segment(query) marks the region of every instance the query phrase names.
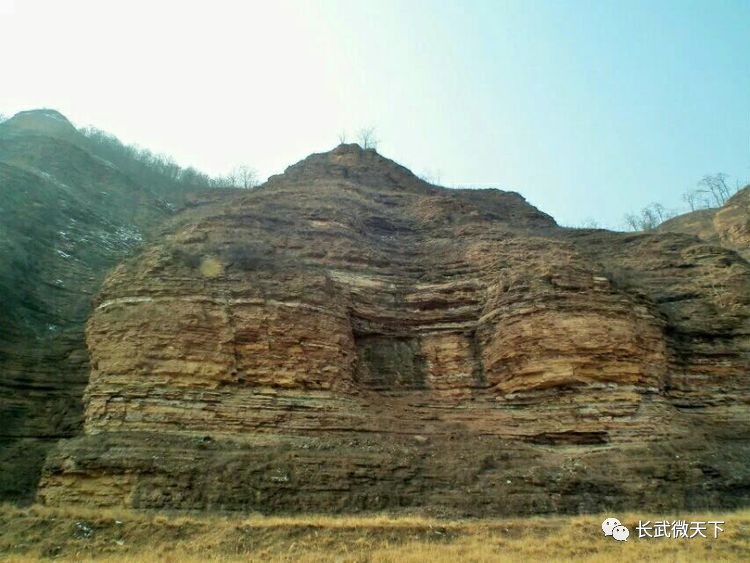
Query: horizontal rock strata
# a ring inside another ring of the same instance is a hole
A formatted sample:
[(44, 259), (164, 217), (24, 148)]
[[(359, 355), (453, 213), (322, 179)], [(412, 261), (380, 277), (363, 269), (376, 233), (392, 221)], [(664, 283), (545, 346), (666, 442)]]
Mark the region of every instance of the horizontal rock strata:
[(432, 186), (372, 151), (345, 144), (329, 153), (313, 155), (252, 192), (182, 213), (169, 236), (111, 272), (86, 329), (92, 373), (85, 394), (85, 434), (60, 443), (47, 461), (38, 497), (48, 503), (76, 502), (154, 508), (302, 511), (412, 510), (473, 515), (739, 506), (750, 501), (750, 265), (733, 252), (681, 234), (629, 234), (563, 229), (516, 194), (494, 190), (449, 190)]

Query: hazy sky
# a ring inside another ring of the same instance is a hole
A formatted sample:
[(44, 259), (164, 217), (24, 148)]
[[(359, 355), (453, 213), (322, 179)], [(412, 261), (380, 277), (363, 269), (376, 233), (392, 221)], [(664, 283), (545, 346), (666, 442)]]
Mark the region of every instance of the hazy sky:
[(611, 227), (621, 227), (623, 214), (657, 200), (672, 208), (681, 205), (680, 194), (706, 174), (722, 171), (742, 180), (750, 179), (750, 0), (738, 1), (464, 1), (460, 2), (376, 1), (283, 2), (165, 1), (0, 0), (0, 112), (7, 114), (36, 107), (56, 107), (78, 125), (93, 125), (215, 175), (239, 163), (250, 163), (265, 177), (311, 153), (336, 146), (339, 132), (375, 125), (381, 153), (446, 184), (482, 184), (515, 190), (562, 223), (575, 225), (589, 217)]

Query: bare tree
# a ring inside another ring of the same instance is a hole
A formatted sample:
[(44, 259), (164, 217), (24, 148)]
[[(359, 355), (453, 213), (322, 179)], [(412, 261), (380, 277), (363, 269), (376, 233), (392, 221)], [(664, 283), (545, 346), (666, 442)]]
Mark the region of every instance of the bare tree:
[(339, 144), (346, 144), (347, 140), (347, 134), (345, 130), (342, 130), (339, 134), (338, 136)]
[[(704, 176), (694, 189), (686, 191), (682, 196), (683, 201), (687, 204), (691, 211), (723, 206), (740, 188), (740, 182), (736, 181), (734, 187), (730, 187), (727, 174), (718, 173)], [(627, 230), (642, 231), (652, 230), (665, 221), (675, 216), (676, 212), (667, 209), (659, 203), (653, 203), (643, 208), (639, 213), (629, 213), (624, 216), (624, 220)]]
[(699, 191), (708, 195), (717, 208), (723, 206), (733, 193), (727, 182), (728, 175), (722, 173), (718, 173), (713, 175), (707, 175), (698, 183)]
[(258, 179), (256, 170), (248, 165), (241, 165), (234, 168), (230, 174), (230, 177), (233, 181), (233, 185), (236, 187), (247, 189), (255, 187), (258, 185)]
[(652, 230), (668, 219), (674, 216), (675, 212), (667, 210), (664, 206), (658, 203), (652, 203), (642, 209), (639, 214), (635, 214), (629, 213), (624, 216), (624, 221), (628, 230), (637, 231), (647, 231)]
[(595, 219), (591, 217), (585, 217), (581, 222), (579, 228), (586, 229), (600, 229), (601, 227), (600, 223)]
[(213, 187), (222, 188), (228, 187), (233, 188), (240, 188), (249, 189), (257, 186), (259, 183), (256, 170), (248, 165), (237, 165), (227, 175), (213, 178), (210, 183)]
[(239, 181), (234, 169), (225, 176), (217, 178), (216, 181), (217, 187), (230, 187), (234, 188), (239, 187)]
[(179, 182), (186, 185), (199, 187), (202, 186), (209, 186), (211, 181), (209, 176), (200, 172), (192, 167), (185, 169), (181, 169), (178, 178)]
[(359, 131), (357, 139), (359, 143), (362, 148), (367, 149), (377, 149), (378, 141), (375, 136), (375, 127), (370, 127), (368, 128), (364, 128)]
[(641, 210), (641, 230), (652, 230), (656, 228), (660, 222), (658, 216), (656, 212), (652, 207), (646, 207)]
[(420, 179), (427, 183), (434, 185), (440, 185), (441, 179), (441, 174), (440, 170), (433, 171), (429, 170), (418, 176)]
[(640, 230), (640, 219), (638, 215), (632, 213), (628, 213), (624, 215), (624, 220), (627, 230), (636, 231)]
[(663, 222), (667, 219), (675, 215), (675, 213), (668, 211), (662, 204), (658, 203), (652, 203), (649, 207), (650, 214), (654, 219), (657, 225)]
[(690, 207), (690, 211), (694, 211), (700, 207), (702, 200), (702, 195), (699, 190), (687, 190), (682, 196), (683, 201)]

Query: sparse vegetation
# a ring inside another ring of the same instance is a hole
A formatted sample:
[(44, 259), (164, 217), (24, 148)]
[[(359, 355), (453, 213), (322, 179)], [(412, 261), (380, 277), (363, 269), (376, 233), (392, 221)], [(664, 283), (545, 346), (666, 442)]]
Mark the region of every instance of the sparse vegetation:
[(441, 185), (441, 172), (438, 170), (435, 171), (429, 170), (419, 175), (419, 178), (425, 182), (432, 185), (437, 185), (435, 186)]
[(736, 184), (734, 189), (730, 188), (727, 181), (728, 176), (722, 173), (718, 173), (714, 175), (706, 175), (698, 184), (698, 189), (693, 192), (701, 195), (705, 207), (709, 207), (714, 206), (719, 207), (725, 204), (732, 194), (739, 190), (739, 184)]
[(138, 182), (149, 186), (157, 192), (183, 191), (187, 190), (211, 188), (251, 188), (258, 185), (258, 176), (256, 170), (245, 164), (237, 166), (226, 176), (212, 177), (191, 167), (182, 168), (170, 157), (153, 153), (149, 150), (122, 143), (118, 138), (102, 130), (90, 127), (80, 129), (89, 151), (114, 165)]
[(595, 219), (591, 217), (585, 217), (581, 222), (578, 228), (587, 229), (602, 229), (601, 224)]
[(713, 281), (710, 286), (707, 288), (708, 294), (715, 305), (722, 311), (726, 313), (732, 313), (738, 310), (743, 305), (738, 299), (736, 294), (730, 291)]
[[(628, 542), (618, 542), (602, 535), (601, 522), (607, 515), (564, 516), (497, 519), (451, 520), (413, 516), (315, 516), (272, 517), (217, 514), (196, 515), (78, 508), (18, 507), (0, 506), (0, 557), (9, 562), (51, 557), (69, 560), (128, 561), (158, 560), (165, 561), (298, 561), (385, 562), (522, 561), (537, 560), (617, 562), (627, 561), (747, 561), (750, 556), (750, 510), (714, 514), (622, 514), (616, 515), (632, 531)], [(635, 529), (638, 521), (669, 519), (725, 521), (724, 531), (718, 538), (668, 539), (639, 539)]]
[(219, 187), (230, 187), (248, 189), (254, 188), (259, 184), (258, 179), (257, 171), (253, 168), (247, 165), (241, 165), (236, 167), (225, 177), (221, 177), (217, 178), (212, 181), (212, 186)]
[(622, 290), (632, 290), (638, 286), (638, 281), (636, 276), (632, 269), (621, 266), (610, 266), (605, 273), (605, 275), (613, 286)]
[[(733, 194), (739, 191), (741, 184), (738, 180), (734, 186), (730, 186), (729, 177), (723, 173), (718, 173), (711, 175), (706, 175), (698, 182), (695, 188), (688, 190), (682, 195), (682, 199), (687, 205), (690, 211), (723, 206)], [(669, 210), (659, 203), (654, 202), (645, 207), (638, 213), (629, 213), (624, 216), (624, 222), (627, 229), (634, 231), (646, 231), (653, 230), (665, 221), (681, 213), (679, 210)]]
[(375, 135), (375, 127), (368, 127), (360, 130), (357, 137), (357, 141), (363, 149), (371, 149), (376, 150), (379, 142)]
[(200, 187), (205, 188), (212, 186), (212, 180), (209, 176), (198, 171), (193, 168), (182, 168), (169, 157), (156, 154), (146, 149), (124, 144), (115, 136), (96, 128), (91, 127), (79, 129), (86, 141), (87, 149), (101, 158), (113, 164), (137, 181), (150, 186), (158, 191)]
[(239, 243), (229, 246), (224, 252), (225, 258), (228, 264), (237, 269), (244, 271), (249, 271), (256, 270), (260, 268), (268, 268), (273, 266), (273, 260), (270, 258), (271, 248), (262, 248), (251, 243)]
[(194, 269), (199, 268), (202, 260), (202, 255), (197, 252), (192, 252), (181, 246), (176, 246), (171, 249), (171, 254), (172, 260), (176, 263), (181, 264), (189, 268)]
[(655, 229), (661, 223), (677, 214), (677, 212), (668, 210), (662, 205), (658, 203), (652, 203), (642, 209), (640, 213), (636, 214), (629, 213), (625, 215), (625, 222), (629, 230), (638, 231), (646, 231)]

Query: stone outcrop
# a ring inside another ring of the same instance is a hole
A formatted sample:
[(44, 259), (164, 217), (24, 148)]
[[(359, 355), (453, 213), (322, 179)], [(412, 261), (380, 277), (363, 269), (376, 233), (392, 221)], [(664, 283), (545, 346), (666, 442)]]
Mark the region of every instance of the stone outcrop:
[(309, 157), (253, 191), (192, 207), (174, 218), (166, 237), (116, 268), (106, 280), (86, 329), (92, 374), (85, 392), (84, 434), (59, 443), (47, 460), (38, 495), (40, 501), (154, 508), (308, 511), (409, 510), (476, 515), (633, 509), (686, 509), (739, 506), (750, 502), (750, 265), (734, 252), (683, 234), (629, 234), (561, 228), (517, 194), (495, 190), (450, 190), (430, 185), (373, 151), (345, 144), (330, 152)]

